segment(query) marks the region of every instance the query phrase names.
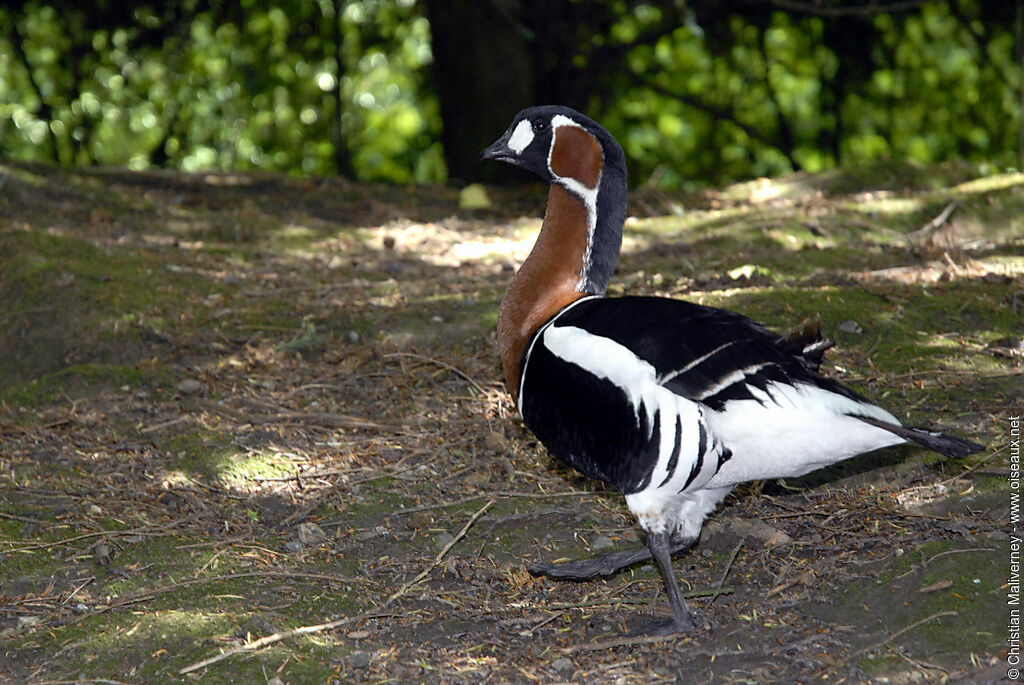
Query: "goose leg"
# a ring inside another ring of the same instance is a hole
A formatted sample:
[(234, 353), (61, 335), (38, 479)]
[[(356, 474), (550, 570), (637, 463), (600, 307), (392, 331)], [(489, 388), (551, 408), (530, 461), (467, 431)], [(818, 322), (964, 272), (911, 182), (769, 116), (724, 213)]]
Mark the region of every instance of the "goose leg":
[(697, 621), (683, 598), (672, 564), (670, 538), (669, 533), (648, 533), (647, 538), (647, 545), (658, 567), (663, 580), (673, 615), (671, 624), (657, 631), (664, 634), (675, 632), (689, 632), (697, 629)]

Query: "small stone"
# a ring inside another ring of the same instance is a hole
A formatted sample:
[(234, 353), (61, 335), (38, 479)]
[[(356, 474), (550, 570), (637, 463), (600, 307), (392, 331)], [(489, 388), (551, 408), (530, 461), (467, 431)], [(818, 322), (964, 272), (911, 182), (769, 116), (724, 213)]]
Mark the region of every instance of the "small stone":
[(468, 486), (475, 487), (481, 487), (488, 484), (491, 479), (491, 475), (488, 471), (482, 470), (470, 472), (464, 479), (463, 483)]
[(784, 532), (773, 527), (761, 521), (753, 519), (736, 519), (730, 522), (731, 533), (749, 541), (760, 541), (764, 547), (771, 547), (792, 542), (792, 538)]
[(315, 523), (306, 522), (298, 525), (298, 537), (301, 542), (307, 545), (316, 545), (327, 539), (327, 534)]
[(88, 411), (75, 417), (75, 420), (79, 423), (86, 426), (95, 426), (103, 422), (106, 416), (103, 413), (96, 411)]
[(94, 515), (98, 515), (102, 514), (102, 510), (99, 506), (95, 504), (91, 504), (88, 510), (90, 514)]
[(599, 535), (590, 541), (590, 546), (593, 551), (601, 551), (614, 548), (615, 544), (610, 538), (604, 535)]
[(354, 640), (359, 639), (364, 639), (370, 636), (369, 631), (363, 630), (355, 630), (357, 631), (352, 631), (346, 634), (347, 637)]
[(862, 327), (854, 320), (847, 320), (840, 323), (837, 327), (841, 332), (853, 334), (861, 334), (863, 331)]
[(561, 657), (552, 661), (551, 665), (554, 670), (558, 672), (568, 672), (574, 670), (574, 664), (569, 658)]
[(101, 565), (106, 566), (113, 560), (113, 550), (106, 542), (100, 542), (93, 548), (95, 560)]
[(417, 530), (422, 530), (427, 528), (433, 524), (434, 518), (430, 514), (425, 511), (421, 511), (417, 512), (414, 512), (407, 517), (406, 524), (410, 529)]
[(177, 384), (176, 388), (182, 395), (193, 395), (199, 393), (202, 389), (202, 385), (198, 380), (189, 378), (191, 379), (184, 379)]
[(350, 330), (347, 335), (347, 340), (351, 343), (355, 344), (361, 342), (361, 336), (359, 332), (354, 330)]
[(502, 433), (495, 431), (490, 431), (485, 435), (484, 443), (487, 448), (499, 452), (503, 452), (508, 451), (510, 446), (507, 438)]
[(283, 544), (286, 550), (293, 553), (301, 551), (305, 545), (301, 541), (297, 540), (291, 540)]
[(351, 656), (349, 662), (352, 668), (359, 669), (366, 669), (370, 664), (371, 660), (371, 656), (368, 652), (356, 651)]
[(254, 615), (250, 622), (250, 632), (253, 632), (263, 634), (273, 634), (279, 632), (280, 630), (279, 626), (269, 621), (267, 617), (262, 615)]
[(948, 521), (945, 520), (937, 522), (937, 526), (942, 529), (959, 534), (966, 540), (972, 542), (976, 539), (965, 523), (961, 521)]
[(454, 540), (454, 536), (444, 530), (434, 536), (433, 541), (435, 547), (439, 550), (443, 549), (443, 548)]

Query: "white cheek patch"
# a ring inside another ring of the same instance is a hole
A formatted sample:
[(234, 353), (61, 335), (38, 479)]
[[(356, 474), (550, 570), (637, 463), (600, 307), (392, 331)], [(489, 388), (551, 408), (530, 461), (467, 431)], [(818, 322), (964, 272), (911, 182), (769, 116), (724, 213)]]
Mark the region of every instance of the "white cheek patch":
[(533, 141), (534, 137), (532, 126), (528, 120), (523, 119), (516, 127), (508, 141), (508, 147), (518, 155)]

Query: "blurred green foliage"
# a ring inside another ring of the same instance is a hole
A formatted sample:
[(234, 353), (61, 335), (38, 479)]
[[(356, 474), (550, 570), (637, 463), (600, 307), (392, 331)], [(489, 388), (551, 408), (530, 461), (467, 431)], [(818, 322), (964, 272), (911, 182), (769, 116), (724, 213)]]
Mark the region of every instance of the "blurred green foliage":
[[(978, 163), (984, 173), (1018, 166), (1022, 91), (1020, 66), (1015, 60), (1015, 25), (984, 24), (978, 17), (982, 2), (924, 2), (914, 11), (896, 16), (882, 13), (859, 18), (860, 30), (852, 21), (774, 11), (759, 26), (738, 16), (731, 17), (726, 32), (708, 36), (697, 22), (685, 25), (651, 45), (640, 46), (629, 54), (627, 75), (619, 80), (616, 99), (602, 119), (618, 133), (629, 158), (642, 161), (641, 175), (657, 168), (662, 185), (685, 185), (694, 177), (722, 182), (750, 176), (770, 176), (797, 170), (817, 171), (840, 164), (857, 165), (888, 159), (905, 159), (926, 163), (960, 159)], [(845, 37), (826, 34), (828, 20), (855, 33), (844, 40), (854, 46), (837, 55)], [(632, 22), (641, 23), (643, 13), (634, 10)]]
[[(6, 158), (147, 168), (274, 170), (305, 174), (353, 173), (360, 180), (435, 182), (447, 178), (439, 139), (442, 122), (431, 67), (431, 32), (423, 7), (414, 0), (306, 1), (245, 0), (230, 5), (192, 0), (126, 3), (33, 0), (0, 7), (0, 153)], [(983, 0), (923, 3), (899, 14), (859, 14), (849, 28), (863, 33), (844, 37), (842, 20), (765, 1), (749, 16), (737, 11), (711, 23), (692, 13), (679, 15), (680, 3), (628, 3), (615, 0), (577, 0), (573, 5), (599, 4), (611, 26), (587, 48), (621, 47), (618, 68), (602, 70), (588, 108), (623, 142), (635, 182), (654, 177), (664, 187), (689, 186), (895, 158), (931, 162), (963, 158), (995, 171), (1020, 164), (1021, 72), (1015, 50), (1022, 28), (985, 16)], [(586, 70), (587, 51), (565, 58), (567, 68)], [(650, 40), (651, 28), (678, 15), (686, 18)]]
[[(371, 0), (355, 3), (245, 0), (234, 8), (186, 0), (158, 5), (141, 4), (118, 14), (119, 25), (97, 26), (90, 18), (91, 9), (79, 3), (26, 2), (18, 11), (0, 9), (0, 145), (5, 157), (73, 164), (119, 165), (137, 169), (164, 166), (193, 171), (207, 169), (269, 169), (308, 174), (332, 174), (339, 170), (332, 137), (337, 115), (335, 89), (340, 88), (343, 106), (340, 121), (345, 148), (360, 179), (439, 180), (445, 175), (442, 154), (436, 139), (440, 124), (437, 105), (425, 84), (424, 66), (430, 62), (429, 27), (411, 0)], [(340, 21), (342, 73), (335, 67), (334, 21)]]

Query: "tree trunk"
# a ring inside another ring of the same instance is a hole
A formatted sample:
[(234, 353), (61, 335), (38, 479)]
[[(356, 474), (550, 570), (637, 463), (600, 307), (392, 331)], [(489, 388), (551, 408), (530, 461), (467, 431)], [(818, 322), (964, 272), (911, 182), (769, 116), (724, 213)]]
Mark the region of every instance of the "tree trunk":
[(442, 141), (449, 178), (462, 181), (491, 180), (508, 175), (505, 165), (480, 165), (479, 152), (501, 135), (519, 110), (534, 103), (534, 74), (530, 44), (521, 24), (510, 10), (522, 8), (519, 2), (495, 2), (491, 0), (476, 0), (472, 2), (452, 2), (448, 0), (427, 0), (426, 9), (432, 32), (433, 74), (443, 122)]
[(333, 57), (336, 68), (336, 82), (332, 91), (334, 102), (334, 119), (332, 123), (332, 137), (336, 174), (348, 178), (355, 178), (355, 173), (343, 126), (343, 119), (345, 104), (342, 88), (343, 77), (345, 72), (343, 48), (342, 19), (342, 12), (346, 4), (345, 0), (334, 0), (333, 7), (334, 12), (332, 22)]

